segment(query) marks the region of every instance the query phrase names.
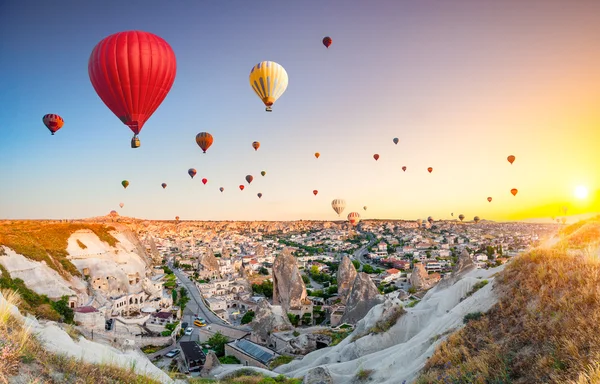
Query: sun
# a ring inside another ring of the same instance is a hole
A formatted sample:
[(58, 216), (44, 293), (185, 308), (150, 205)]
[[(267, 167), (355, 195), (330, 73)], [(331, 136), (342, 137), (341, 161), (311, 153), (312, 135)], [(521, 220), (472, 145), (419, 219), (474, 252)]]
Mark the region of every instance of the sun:
[(588, 195), (588, 189), (584, 186), (578, 186), (575, 188), (574, 195), (579, 199), (585, 199)]

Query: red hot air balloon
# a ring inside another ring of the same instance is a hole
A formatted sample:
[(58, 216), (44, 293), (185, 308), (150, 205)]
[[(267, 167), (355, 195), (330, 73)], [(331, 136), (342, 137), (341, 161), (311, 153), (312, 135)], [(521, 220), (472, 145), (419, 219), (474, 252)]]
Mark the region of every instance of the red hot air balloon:
[(126, 31), (113, 34), (100, 41), (94, 48), (90, 56), (88, 64), (88, 71), (91, 82), (98, 95), (110, 110), (126, 125), (133, 131), (134, 135), (131, 142), (132, 148), (137, 148), (140, 144), (137, 136), (146, 122), (152, 115), (163, 101), (173, 85), (176, 74), (176, 57), (170, 45), (160, 37), (151, 33), (140, 31)]
[(313, 190), (313, 194), (316, 196), (318, 194), (318, 190)]
[(516, 159), (514, 155), (511, 155), (507, 157), (507, 160), (511, 163), (509, 164), (513, 164), (513, 163), (515, 160)]
[(43, 116), (43, 122), (45, 126), (49, 129), (52, 135), (53, 135), (60, 129), (61, 129), (64, 124), (64, 120), (59, 115), (53, 114), (47, 114)]
[(380, 156), (378, 155), (380, 154), (374, 154), (373, 157), (376, 161), (378, 160)]
[(245, 185), (239, 185), (239, 189), (242, 191), (243, 191), (245, 187), (243, 186)]
[(323, 45), (327, 48), (332, 44), (332, 40), (331, 37), (327, 36), (325, 37), (324, 37), (322, 41)]
[(493, 201), (492, 200), (492, 197), (488, 197), (487, 200), (489, 202)]
[(249, 185), (250, 183), (251, 185), (251, 183), (253, 180), (253, 176), (251, 175), (247, 175), (245, 178)]
[(432, 173), (433, 168), (432, 167), (428, 167), (427, 169), (429, 173)]
[(513, 194), (513, 196), (517, 196), (515, 195), (519, 192), (518, 191), (516, 188), (512, 188), (514, 189), (511, 189), (511, 194)]
[(167, 184), (166, 183), (162, 183), (161, 185), (164, 190), (167, 186)]
[(407, 167), (405, 166), (403, 166), (402, 169), (404, 172), (406, 171)]
[(208, 180), (205, 178), (204, 179), (203, 177), (202, 182), (205, 186)]

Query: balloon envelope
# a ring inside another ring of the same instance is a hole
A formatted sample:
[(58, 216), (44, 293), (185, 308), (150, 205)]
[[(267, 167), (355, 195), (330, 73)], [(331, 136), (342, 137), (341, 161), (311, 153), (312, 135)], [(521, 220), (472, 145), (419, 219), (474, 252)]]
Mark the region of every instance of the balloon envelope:
[(464, 219), (465, 217), (462, 213), (461, 215), (460, 213), (459, 218), (461, 221), (461, 223)]
[(264, 171), (261, 171), (261, 175), (264, 176), (266, 175), (266, 171), (262, 170)]
[(245, 185), (239, 185), (239, 189), (243, 191), (245, 187), (243, 186)]
[(219, 189), (221, 193), (222, 192), (224, 191), (224, 187), (220, 187)]
[(316, 196), (318, 194), (318, 190), (313, 190), (313, 194)]
[(394, 144), (396, 144), (397, 145), (399, 141), (399, 139), (398, 138), (394, 138), (393, 140)]
[(127, 188), (129, 184), (129, 181), (125, 180), (124, 179), (121, 183), (124, 188)]
[(320, 153), (318, 152), (317, 152), (313, 155), (318, 159), (320, 157)]
[(511, 155), (507, 157), (507, 160), (512, 164), (515, 160), (516, 159), (514, 155)]
[(266, 107), (266, 111), (272, 111), (272, 106), (276, 101), (285, 91), (288, 85), (288, 75), (284, 68), (278, 63), (271, 61), (264, 61), (254, 66), (251, 71), (249, 77), (249, 81), (252, 88), (262, 101)]
[(201, 132), (196, 135), (196, 142), (199, 147), (203, 150), (203, 153), (207, 153), (206, 152), (211, 145), (212, 145), (214, 140), (211, 134), (206, 132)]
[(511, 193), (513, 196), (517, 196), (516, 195), (518, 192), (519, 191), (515, 188), (514, 188), (512, 190), (511, 188)]
[(334, 210), (338, 215), (339, 216), (344, 210), (346, 206), (346, 204), (345, 200), (341, 199), (334, 199), (331, 204)]
[(167, 184), (166, 183), (162, 183), (161, 185), (164, 190), (167, 186)]
[(492, 200), (492, 197), (488, 197), (487, 200), (489, 202), (493, 201)]
[(88, 72), (91, 82), (99, 97), (114, 114), (138, 136), (145, 123), (152, 115), (163, 101), (173, 85), (176, 74), (176, 57), (170, 45), (160, 37), (149, 32), (137, 31), (126, 31), (113, 34), (100, 41), (93, 49), (88, 62)]
[(322, 41), (323, 45), (327, 48), (332, 44), (332, 40), (331, 37), (327, 36), (325, 37), (324, 37)]
[(429, 173), (432, 173), (433, 168), (432, 167), (428, 167), (427, 169)]
[(192, 168), (191, 167), (188, 171), (188, 173), (193, 180), (194, 177), (197, 173), (196, 169)]
[(373, 157), (376, 161), (378, 160), (380, 156), (378, 155), (380, 154), (374, 154)]
[(367, 210), (367, 206), (365, 206), (362, 208), (366, 211)]
[(404, 172), (406, 171), (407, 167), (405, 166), (403, 166), (402, 169)]
[(258, 193), (257, 195), (260, 199), (262, 197), (262, 193)]
[(120, 203), (119, 205), (121, 209), (122, 208), (124, 207), (124, 203)]
[(256, 151), (260, 146), (260, 142), (256, 141), (255, 140), (252, 144), (252, 146), (255, 150)]
[(202, 182), (205, 186), (208, 180), (205, 178), (204, 179), (203, 177)]
[(245, 178), (249, 185), (253, 180), (253, 176), (251, 175), (247, 175)]
[(360, 217), (359, 213), (355, 212), (351, 212), (348, 216), (347, 218), (350, 223), (354, 226), (356, 226), (360, 221)]
[(64, 124), (64, 120), (59, 115), (53, 114), (47, 114), (43, 116), (43, 121), (44, 125), (48, 128), (52, 135), (54, 135), (59, 129), (63, 127)]

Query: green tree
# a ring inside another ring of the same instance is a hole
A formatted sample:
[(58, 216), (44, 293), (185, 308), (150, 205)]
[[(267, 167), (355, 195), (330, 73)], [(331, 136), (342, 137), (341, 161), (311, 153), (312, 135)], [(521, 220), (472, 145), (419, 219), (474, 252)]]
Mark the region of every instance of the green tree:
[(224, 353), (224, 348), (225, 344), (229, 342), (228, 338), (219, 332), (216, 333), (216, 334), (209, 338), (207, 342), (210, 346), (215, 352), (218, 357), (224, 356), (225, 352)]
[(69, 306), (68, 300), (68, 296), (61, 296), (63, 297), (59, 300), (51, 303), (52, 308), (61, 315), (62, 318), (65, 323), (73, 323), (74, 315), (74, 311)]
[(310, 281), (308, 276), (307, 276), (303, 274), (301, 275), (302, 277), (302, 281), (303, 279), (304, 284), (309, 284)]
[(293, 326), (296, 327), (297, 327), (300, 321), (300, 317), (299, 315), (295, 315), (291, 313), (287, 313), (288, 318)]
[(352, 260), (352, 263), (357, 271), (358, 270), (360, 269), (360, 265), (361, 265), (359, 261), (357, 260)]
[(241, 324), (246, 324), (251, 323), (255, 315), (255, 312), (253, 311), (249, 311), (245, 313), (241, 320)]

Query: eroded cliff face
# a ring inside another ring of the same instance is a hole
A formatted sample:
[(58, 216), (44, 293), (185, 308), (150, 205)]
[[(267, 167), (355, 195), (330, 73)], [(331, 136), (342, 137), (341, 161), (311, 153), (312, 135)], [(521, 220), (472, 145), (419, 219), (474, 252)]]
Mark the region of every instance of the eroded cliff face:
[(429, 279), (428, 274), (423, 263), (416, 263), (414, 267), (410, 278), (410, 282), (413, 287), (418, 290), (425, 290), (431, 288), (435, 283)]
[(200, 254), (199, 258), (199, 262), (205, 270), (214, 271), (219, 271), (219, 264), (217, 259), (214, 255), (212, 249), (207, 247), (205, 252)]
[(341, 321), (346, 323), (355, 324), (360, 320), (376, 305), (382, 303), (383, 299), (374, 283), (366, 273), (360, 272), (356, 276), (346, 303), (346, 308)]
[(349, 257), (350, 256), (345, 255), (342, 259), (339, 266), (337, 273), (338, 295), (341, 301), (341, 304), (345, 305), (350, 294), (353, 285), (357, 275), (357, 272), (354, 266)]
[(299, 271), (296, 259), (291, 253), (290, 248), (285, 248), (283, 252), (276, 257), (273, 266), (273, 305), (281, 305), (286, 312), (291, 308), (299, 308), (307, 302), (307, 297), (306, 288)]
[(253, 330), (253, 334), (259, 337), (261, 341), (266, 342), (270, 339), (270, 335), (274, 332), (284, 331), (293, 329), (293, 327), (289, 320), (286, 313), (281, 306), (274, 305), (270, 305), (267, 300), (263, 300), (258, 303), (254, 318), (251, 324)]

